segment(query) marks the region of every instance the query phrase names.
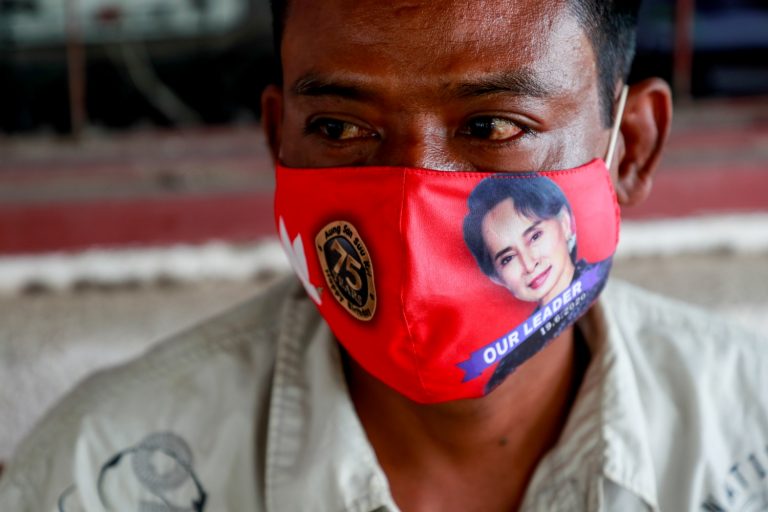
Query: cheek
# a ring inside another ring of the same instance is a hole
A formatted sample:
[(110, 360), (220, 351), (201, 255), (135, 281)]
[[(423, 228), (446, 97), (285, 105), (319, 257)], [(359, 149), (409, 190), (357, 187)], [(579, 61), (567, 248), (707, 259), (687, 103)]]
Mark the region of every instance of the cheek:
[(567, 242), (563, 230), (556, 227), (553, 227), (547, 234), (541, 246), (541, 254), (546, 257), (559, 259), (564, 253), (567, 254)]
[(519, 286), (521, 281), (521, 272), (519, 268), (514, 263), (510, 263), (505, 267), (501, 270), (500, 274), (503, 278), (508, 287), (515, 288)]
[(558, 248), (559, 244), (557, 235), (555, 233), (551, 233), (546, 239), (542, 241), (538, 248), (539, 250), (540, 257), (546, 259), (552, 259), (557, 257)]
[(553, 256), (561, 267), (565, 267), (568, 261), (570, 261), (570, 256), (565, 238), (562, 238), (560, 243), (553, 250)]

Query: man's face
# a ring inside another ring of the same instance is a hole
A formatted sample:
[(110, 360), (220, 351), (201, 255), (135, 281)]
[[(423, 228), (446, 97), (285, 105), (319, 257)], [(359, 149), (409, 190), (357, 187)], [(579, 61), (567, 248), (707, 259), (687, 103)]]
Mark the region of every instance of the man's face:
[(574, 266), (570, 258), (567, 239), (571, 236), (571, 221), (567, 210), (563, 209), (558, 216), (548, 219), (540, 219), (523, 215), (516, 210), (512, 198), (499, 203), (487, 213), (482, 222), (482, 236), (492, 260), (496, 275), (495, 281), (506, 288), (517, 298), (522, 301), (545, 303), (553, 299), (569, 285), (574, 273)]
[(575, 167), (605, 153), (610, 132), (602, 123), (595, 57), (585, 32), (564, 4), (531, 0), (446, 0), (439, 2), (424, 0), (397, 1), (363, 0), (292, 0), (283, 38), (283, 116), (279, 134), (279, 157), (285, 165), (296, 167), (391, 165), (449, 170), (524, 171)]

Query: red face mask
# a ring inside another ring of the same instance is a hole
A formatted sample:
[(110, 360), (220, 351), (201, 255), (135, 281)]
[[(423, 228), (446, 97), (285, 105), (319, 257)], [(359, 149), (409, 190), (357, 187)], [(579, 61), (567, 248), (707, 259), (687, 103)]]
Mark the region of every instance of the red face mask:
[(571, 170), (530, 173), (451, 172), (399, 167), (289, 168), (278, 165), (276, 175), (275, 216), (282, 241), (294, 269), (336, 337), (355, 361), (376, 378), (418, 403), (432, 403), (483, 396), (576, 321), (593, 304), (605, 283), (619, 238), (619, 208), (606, 164), (599, 158)]
[(608, 171), (602, 160), (595, 160), (577, 169), (529, 174), (497, 174), (380, 167), (301, 169), (277, 167), (276, 212), (280, 234), (293, 266), (338, 340), (362, 367), (389, 386), (417, 402), (430, 403), (482, 396), (580, 317), (593, 302), (605, 283), (619, 235), (619, 212)]

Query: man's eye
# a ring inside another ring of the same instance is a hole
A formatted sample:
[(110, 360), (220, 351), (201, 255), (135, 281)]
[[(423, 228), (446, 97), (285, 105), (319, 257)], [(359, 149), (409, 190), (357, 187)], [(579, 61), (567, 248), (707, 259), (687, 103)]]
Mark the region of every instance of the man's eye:
[(541, 232), (543, 231), (535, 231), (531, 237), (531, 241), (534, 242), (540, 239), (543, 233)]
[(370, 138), (375, 136), (374, 132), (349, 122), (339, 120), (324, 118), (312, 121), (307, 128), (307, 132), (314, 133), (318, 133), (331, 140), (338, 141), (343, 141), (366, 138)]
[(480, 117), (470, 120), (465, 127), (458, 133), (475, 138), (496, 141), (504, 141), (514, 139), (524, 134), (525, 130), (513, 122), (507, 119), (496, 117)]

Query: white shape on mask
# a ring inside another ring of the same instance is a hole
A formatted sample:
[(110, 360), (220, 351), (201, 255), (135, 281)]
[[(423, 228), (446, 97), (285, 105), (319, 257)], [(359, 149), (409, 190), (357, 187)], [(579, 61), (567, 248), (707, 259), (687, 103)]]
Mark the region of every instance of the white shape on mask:
[(290, 240), (284, 220), (281, 215), (279, 222), (279, 230), (281, 242), (288, 257), (290, 263), (308, 294), (317, 305), (321, 305), (322, 301), (318, 289), (309, 281), (309, 271), (301, 235), (297, 235), (293, 241)]

